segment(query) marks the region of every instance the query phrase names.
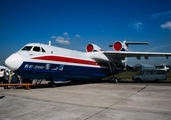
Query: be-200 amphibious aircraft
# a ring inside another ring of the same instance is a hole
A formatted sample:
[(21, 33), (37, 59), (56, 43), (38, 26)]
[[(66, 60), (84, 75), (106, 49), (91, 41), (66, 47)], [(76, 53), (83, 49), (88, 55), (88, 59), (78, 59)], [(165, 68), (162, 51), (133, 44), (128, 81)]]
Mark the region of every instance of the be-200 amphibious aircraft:
[(98, 46), (94, 44), (89, 44), (85, 47), (87, 52), (81, 52), (53, 46), (37, 43), (31, 43), (26, 45), (17, 52), (8, 57), (5, 62), (6, 66), (7, 66), (17, 74), (24, 78), (31, 79), (45, 79), (51, 81), (52, 85), (54, 82), (53, 81), (58, 79), (65, 80), (73, 80), (94, 79), (98, 79), (113, 75), (117, 73), (117, 71), (124, 69), (126, 61), (127, 61), (127, 57), (135, 57), (140, 60), (142, 56), (147, 60), (149, 56), (156, 57), (165, 57), (168, 59), (169, 56), (171, 56), (171, 53), (146, 52), (128, 52), (128, 45), (140, 44), (145, 45), (150, 43), (138, 42), (130, 42), (124, 41), (122, 42), (118, 41), (108, 47), (113, 47), (114, 51), (104, 51)]

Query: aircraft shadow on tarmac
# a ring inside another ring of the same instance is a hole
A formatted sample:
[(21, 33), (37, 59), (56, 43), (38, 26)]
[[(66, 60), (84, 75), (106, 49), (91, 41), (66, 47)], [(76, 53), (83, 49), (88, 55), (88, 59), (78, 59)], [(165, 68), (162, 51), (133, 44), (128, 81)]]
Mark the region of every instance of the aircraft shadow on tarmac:
[[(94, 84), (94, 83), (103, 83), (104, 81), (79, 81), (79, 82), (63, 82), (61, 83), (59, 82), (59, 83), (55, 83), (55, 87), (66, 87), (67, 86), (83, 85), (83, 84)], [(38, 89), (38, 88), (53, 88), (51, 86), (45, 85), (44, 86), (31, 86), (31, 89)], [(106, 81), (105, 81), (106, 82)], [(109, 82), (109, 81), (108, 82)]]
[[(99, 80), (97, 81), (84, 81), (70, 82), (63, 82), (59, 83), (61, 82), (55, 83), (55, 87), (60, 87), (73, 86), (78, 85), (89, 84), (104, 83), (109, 83), (113, 84), (126, 83), (133, 84), (138, 82), (132, 81), (121, 81), (117, 80), (120, 81), (118, 83), (112, 82), (109, 80)], [(35, 89), (46, 88), (53, 88), (51, 86), (47, 85), (40, 85), (36, 86), (30, 86), (31, 89)], [(145, 83), (155, 83), (159, 84), (164, 83), (162, 82), (148, 81), (143, 81), (138, 84)], [(23, 86), (24, 87), (20, 87), (22, 86), (16, 88), (17, 89), (22, 89), (26, 87)], [(163, 82), (166, 83), (166, 84), (169, 83), (171, 82)]]
[[(71, 86), (80, 85), (87, 84), (102, 83), (111, 82), (109, 81), (105, 81), (107, 80), (103, 81), (98, 80), (100, 81), (80, 81), (74, 82), (76, 81), (72, 82), (61, 82), (55, 83), (55, 87), (60, 87)], [(53, 88), (47, 84), (48, 85), (43, 85), (39, 84), (41, 85), (30, 86), (31, 89), (48, 88)], [(17, 86), (16, 89), (23, 89), (26, 87), (22, 86)]]
[(2, 99), (6, 96), (0, 96), (0, 99)]

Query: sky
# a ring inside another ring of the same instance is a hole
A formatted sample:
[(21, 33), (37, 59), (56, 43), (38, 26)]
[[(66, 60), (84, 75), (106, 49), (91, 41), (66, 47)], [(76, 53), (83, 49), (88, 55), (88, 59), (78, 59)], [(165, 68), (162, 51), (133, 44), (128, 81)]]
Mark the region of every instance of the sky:
[[(124, 40), (132, 42), (149, 42), (151, 45), (129, 45), (129, 51), (149, 52), (164, 52), (171, 53), (171, 0), (0, 0), (0, 65), (4, 65), (5, 59), (13, 53), (16, 52), (27, 43), (39, 43), (48, 44), (48, 41), (51, 41), (53, 46), (56, 46), (80, 51), (85, 52), (85, 48), (87, 44), (92, 43), (96, 44), (100, 47), (105, 51), (110, 51), (114, 49), (108, 47), (108, 45), (112, 44), (116, 41), (124, 41)], [(171, 65), (171, 56), (170, 59), (156, 57), (158, 58), (149, 57), (149, 60), (142, 59), (138, 60), (135, 58), (129, 58), (127, 64), (143, 63), (152, 64), (158, 65), (156, 64), (166, 63)]]

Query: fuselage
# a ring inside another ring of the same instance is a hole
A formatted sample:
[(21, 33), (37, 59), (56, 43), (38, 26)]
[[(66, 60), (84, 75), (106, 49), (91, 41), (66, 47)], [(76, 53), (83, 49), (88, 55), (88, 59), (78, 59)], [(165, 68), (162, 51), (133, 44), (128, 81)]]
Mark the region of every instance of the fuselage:
[(123, 71), (127, 61), (127, 57), (135, 57), (139, 60), (142, 56), (147, 60), (149, 56), (156, 57), (160, 56), (168, 58), (171, 54), (170, 53), (148, 52), (128, 52), (128, 45), (137, 45), (135, 44), (142, 45), (149, 45), (149, 43), (143, 42), (128, 42), (124, 41), (122, 42), (118, 41), (108, 47), (113, 47), (114, 51), (104, 51), (98, 46), (94, 44), (88, 44), (86, 48), (86, 52), (81, 52), (58, 47), (54, 46), (37, 43), (31, 43), (26, 45), (21, 49), (17, 52), (8, 57), (5, 62), (6, 66), (7, 66), (17, 74), (24, 78), (37, 79), (58, 80), (88, 79), (97, 79), (113, 75), (119, 71)]
[[(31, 43), (26, 45), (21, 49), (17, 52), (8, 57), (5, 62), (8, 67), (14, 71), (14, 72), (22, 77), (26, 78), (35, 79), (49, 79), (53, 80), (58, 79), (97, 79), (109, 76), (111, 73), (109, 67), (106, 62), (103, 62), (103, 60), (99, 62), (98, 62), (93, 59), (86, 53), (81, 52), (53, 46), (37, 43)], [(107, 57), (103, 56), (104, 61), (108, 59)]]

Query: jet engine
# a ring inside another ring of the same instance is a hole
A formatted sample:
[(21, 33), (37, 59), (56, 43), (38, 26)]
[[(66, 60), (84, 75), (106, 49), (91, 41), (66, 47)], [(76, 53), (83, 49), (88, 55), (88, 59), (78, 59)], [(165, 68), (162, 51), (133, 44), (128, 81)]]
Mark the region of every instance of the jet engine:
[(89, 52), (94, 52), (103, 51), (100, 47), (94, 44), (88, 44), (86, 47), (86, 51)]
[(124, 42), (115, 42), (113, 45), (113, 49), (116, 51), (127, 51), (128, 49), (128, 48)]

